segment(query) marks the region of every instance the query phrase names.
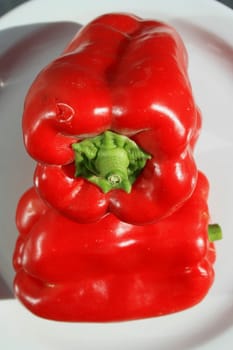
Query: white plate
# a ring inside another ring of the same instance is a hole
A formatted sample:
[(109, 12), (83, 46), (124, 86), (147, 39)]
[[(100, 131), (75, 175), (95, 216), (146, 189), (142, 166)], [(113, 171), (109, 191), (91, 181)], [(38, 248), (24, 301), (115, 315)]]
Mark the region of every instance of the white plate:
[[(130, 322), (107, 324), (68, 324), (46, 321), (33, 316), (14, 299), (0, 300), (0, 343), (2, 349), (57, 349), (116, 349), (175, 350), (199, 349), (204, 350), (233, 349), (233, 256), (232, 252), (233, 236), (231, 231), (233, 200), (233, 143), (232, 139), (233, 115), (232, 99), (233, 95), (233, 12), (224, 6), (212, 0), (175, 0), (150, 0), (86, 1), (67, 0), (63, 2), (55, 0), (34, 0), (21, 6), (0, 19), (0, 103), (1, 107), (0, 128), (0, 158), (1, 162), (0, 183), (0, 220), (1, 224), (0, 239), (0, 272), (10, 289), (12, 285), (13, 271), (11, 265), (11, 258), (17, 234), (14, 223), (14, 213), (17, 199), (27, 187), (31, 185), (34, 164), (24, 151), (20, 126), (24, 95), (35, 75), (43, 66), (58, 54), (72, 37), (78, 28), (77, 22), (83, 24), (102, 13), (117, 11), (132, 12), (140, 16), (164, 20), (175, 26), (182, 36), (188, 49), (190, 60), (190, 75), (195, 97), (203, 113), (203, 127), (196, 153), (198, 165), (209, 177), (211, 188), (209, 204), (213, 219), (221, 223), (224, 233), (224, 239), (217, 243), (216, 279), (214, 285), (205, 300), (194, 308), (170, 316)], [(74, 23), (63, 23), (70, 21)]]

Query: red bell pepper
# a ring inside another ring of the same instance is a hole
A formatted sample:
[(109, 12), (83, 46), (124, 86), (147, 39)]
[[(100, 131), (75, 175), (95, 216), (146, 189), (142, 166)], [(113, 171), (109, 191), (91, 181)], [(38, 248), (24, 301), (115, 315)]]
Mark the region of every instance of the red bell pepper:
[(37, 194), (34, 188), (28, 190), (19, 201), (16, 217), (17, 226), (20, 233), (14, 253), (14, 266), (16, 271), (15, 286), (15, 294), (27, 308), (37, 315), (50, 319), (66, 321), (113, 321), (134, 319), (162, 315), (182, 310), (196, 304), (206, 295), (214, 279), (213, 264), (215, 260), (215, 251), (213, 243), (208, 238), (209, 215), (207, 206), (208, 182), (203, 174), (199, 173), (197, 185), (193, 194), (180, 209), (173, 214), (155, 224), (135, 226), (121, 221), (110, 212), (97, 222), (84, 225), (69, 219), (46, 205)]
[(41, 71), (33, 83), (26, 97), (23, 119), (23, 129), (25, 145), (30, 155), (39, 162), (35, 175), (35, 185), (41, 196), (45, 201), (67, 216), (80, 222), (95, 222), (110, 212), (123, 221), (133, 224), (153, 223), (177, 210), (191, 195), (195, 187), (197, 179), (197, 170), (193, 158), (192, 151), (198, 135), (201, 122), (200, 114), (193, 97), (187, 71), (187, 53), (181, 38), (174, 29), (163, 23), (125, 14), (107, 14), (97, 18), (82, 29), (59, 57)]

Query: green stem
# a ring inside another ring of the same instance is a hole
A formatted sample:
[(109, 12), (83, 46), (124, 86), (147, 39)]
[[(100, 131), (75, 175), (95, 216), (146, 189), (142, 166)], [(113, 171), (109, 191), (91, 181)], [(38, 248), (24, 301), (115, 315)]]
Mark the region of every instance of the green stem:
[(212, 224), (208, 225), (208, 236), (210, 241), (213, 242), (217, 240), (221, 240), (222, 238), (222, 230), (220, 226), (221, 225), (215, 224)]
[(93, 138), (88, 138), (72, 145), (72, 147), (75, 153), (75, 165), (76, 169), (75, 176), (79, 177), (83, 177), (100, 187), (103, 191), (105, 193), (113, 189), (123, 189), (128, 193), (131, 191), (132, 185), (145, 165), (147, 160), (152, 157), (142, 150), (141, 150), (137, 144), (127, 137), (110, 131), (107, 131)]

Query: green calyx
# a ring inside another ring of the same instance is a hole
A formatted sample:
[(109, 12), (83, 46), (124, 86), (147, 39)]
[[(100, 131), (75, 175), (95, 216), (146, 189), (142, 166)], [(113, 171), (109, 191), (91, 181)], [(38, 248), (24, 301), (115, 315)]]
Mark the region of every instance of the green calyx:
[(210, 241), (213, 242), (217, 240), (221, 240), (222, 238), (222, 230), (219, 224), (212, 224), (208, 225), (208, 236)]
[(106, 193), (113, 189), (122, 189), (129, 193), (130, 193), (133, 183), (145, 165), (147, 160), (152, 157), (142, 150), (141, 150), (137, 144), (126, 136), (110, 131), (105, 131), (105, 132), (95, 137), (84, 139), (84, 140), (73, 144), (72, 147), (75, 153), (75, 166), (76, 168), (75, 177), (83, 177), (100, 187), (104, 193)]

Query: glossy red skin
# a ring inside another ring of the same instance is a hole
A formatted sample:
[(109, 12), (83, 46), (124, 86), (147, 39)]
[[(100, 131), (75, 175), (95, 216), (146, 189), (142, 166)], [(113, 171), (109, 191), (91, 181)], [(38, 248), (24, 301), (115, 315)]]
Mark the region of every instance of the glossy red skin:
[[(197, 171), (193, 158), (192, 150), (198, 136), (201, 122), (199, 110), (195, 104), (187, 72), (187, 52), (181, 39), (174, 29), (163, 23), (147, 20), (125, 14), (110, 14), (101, 16), (90, 23), (79, 32), (60, 57), (43, 69), (33, 83), (26, 97), (23, 119), (23, 129), (25, 145), (29, 154), (39, 162), (35, 175), (35, 184), (43, 199), (67, 216), (80, 222), (94, 222), (110, 212), (123, 221), (135, 224), (152, 223), (170, 214), (180, 207), (192, 193), (196, 185)], [(105, 195), (97, 186), (81, 178), (74, 178), (74, 172), (67, 175), (67, 164), (69, 169), (74, 160), (74, 153), (71, 147), (72, 143), (101, 133), (108, 130), (126, 135), (136, 141), (141, 148), (152, 156), (135, 182), (131, 193), (127, 194), (122, 190), (114, 190)], [(88, 216), (82, 205), (87, 202)]]
[(214, 277), (213, 264), (215, 260), (215, 250), (213, 244), (208, 241), (207, 229), (209, 218), (207, 203), (208, 181), (200, 172), (196, 189), (191, 197), (182, 208), (172, 215), (156, 224), (141, 226), (136, 226), (122, 222), (110, 213), (97, 222), (84, 225), (68, 219), (53, 209), (48, 208), (41, 200), (34, 188), (28, 190), (19, 201), (16, 218), (19, 235), (14, 254), (14, 267), (16, 271), (14, 286), (16, 295), (27, 308), (36, 315), (50, 319), (64, 321), (118, 321), (157, 316), (177, 312), (194, 305), (203, 299), (213, 282)]

